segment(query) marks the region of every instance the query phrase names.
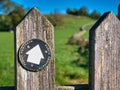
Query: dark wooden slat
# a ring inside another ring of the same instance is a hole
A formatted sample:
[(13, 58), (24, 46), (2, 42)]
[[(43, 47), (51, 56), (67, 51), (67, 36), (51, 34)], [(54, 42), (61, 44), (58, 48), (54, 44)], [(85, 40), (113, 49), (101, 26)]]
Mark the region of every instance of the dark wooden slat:
[(118, 18), (120, 21), (120, 3), (118, 6)]
[(0, 90), (15, 90), (15, 86), (3, 86), (5, 87), (0, 87)]

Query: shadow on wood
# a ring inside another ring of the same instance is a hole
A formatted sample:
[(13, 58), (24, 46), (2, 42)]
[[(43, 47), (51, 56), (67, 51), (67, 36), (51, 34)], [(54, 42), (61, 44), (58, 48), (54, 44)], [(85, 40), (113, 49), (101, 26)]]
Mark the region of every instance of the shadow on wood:
[(89, 90), (89, 85), (87, 84), (77, 84), (79, 85), (75, 84), (77, 85), (70, 85), (72, 86), (76, 89), (74, 90)]
[(69, 85), (59, 86), (55, 89), (58, 90), (89, 90), (89, 85), (87, 84), (78, 84), (74, 85)]
[(4, 87), (0, 87), (0, 90), (15, 90), (15, 86), (2, 86)]

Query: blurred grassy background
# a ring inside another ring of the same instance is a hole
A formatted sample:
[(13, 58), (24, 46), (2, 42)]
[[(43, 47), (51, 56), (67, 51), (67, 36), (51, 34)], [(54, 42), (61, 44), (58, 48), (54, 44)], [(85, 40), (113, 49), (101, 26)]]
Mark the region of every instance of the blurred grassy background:
[[(79, 65), (82, 64), (86, 64), (84, 65), (88, 64), (88, 52), (86, 56), (84, 55), (79, 54), (78, 51), (79, 46), (75, 45), (72, 45), (68, 44), (68, 42), (71, 36), (76, 33), (80, 31), (80, 27), (87, 23), (95, 21), (87, 17), (81, 16), (73, 16), (67, 15), (65, 16), (64, 17), (65, 23), (61, 26), (55, 28), (55, 52), (56, 58), (55, 56), (56, 64), (55, 62), (56, 68), (56, 84), (73, 84), (84, 83), (88, 83), (88, 67), (82, 67)], [(86, 26), (87, 32), (80, 38), (84, 38), (88, 39), (88, 33), (91, 26), (91, 25), (87, 27)], [(78, 59), (82, 60), (77, 63), (81, 63), (78, 65), (75, 65), (77, 64), (73, 62), (77, 60)]]
[(13, 34), (14, 33), (4, 32), (0, 32), (0, 86), (4, 86), (8, 85), (6, 86), (13, 85), (14, 85), (14, 44), (13, 37), (14, 39)]

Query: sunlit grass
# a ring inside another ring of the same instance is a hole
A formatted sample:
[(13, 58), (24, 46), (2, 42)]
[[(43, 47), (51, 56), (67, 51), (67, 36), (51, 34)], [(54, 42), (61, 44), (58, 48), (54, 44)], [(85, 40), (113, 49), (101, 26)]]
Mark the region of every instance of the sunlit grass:
[(12, 85), (13, 87), (14, 83), (14, 44), (13, 37), (13, 33), (5, 32), (0, 32), (0, 86), (7, 86), (5, 85), (10, 86)]
[[(84, 56), (80, 55), (77, 51), (78, 51), (79, 46), (73, 45), (69, 45), (68, 43), (69, 39), (73, 34), (78, 32), (80, 31), (80, 27), (85, 24), (90, 22), (95, 21), (87, 17), (76, 16), (78, 17), (73, 16), (69, 15), (71, 16), (65, 16), (64, 21), (65, 19), (65, 21), (64, 25), (59, 27), (55, 28), (55, 50), (56, 48), (55, 52), (56, 56), (55, 61), (56, 59), (55, 63), (56, 67), (56, 84), (73, 84), (88, 83), (88, 68), (85, 68), (80, 66), (76, 66), (76, 65), (77, 64), (73, 63), (76, 59), (80, 58), (86, 60), (80, 63), (85, 63), (85, 65), (88, 61), (88, 55)], [(85, 28), (87, 28), (87, 32), (81, 37), (84, 38), (88, 39), (88, 37), (89, 29), (90, 29), (92, 25), (88, 27)]]

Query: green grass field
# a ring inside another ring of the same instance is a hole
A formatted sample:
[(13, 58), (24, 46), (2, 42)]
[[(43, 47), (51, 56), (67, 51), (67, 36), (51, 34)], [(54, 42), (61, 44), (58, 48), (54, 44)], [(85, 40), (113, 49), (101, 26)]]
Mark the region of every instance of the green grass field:
[[(56, 57), (55, 58), (56, 62), (55, 66), (56, 64), (56, 84), (73, 84), (84, 83), (88, 83), (88, 68), (84, 67), (78, 66), (74, 63), (73, 63), (76, 59), (80, 58), (83, 59), (83, 57), (85, 61), (82, 61), (80, 62), (81, 64), (84, 63), (86, 64), (88, 61), (88, 55), (84, 56), (81, 55), (77, 52), (79, 47), (80, 46), (72, 45), (67, 44), (70, 37), (75, 33), (79, 32), (80, 27), (85, 24), (90, 22), (94, 22), (95, 21), (91, 19), (86, 17), (82, 17), (78, 16), (79, 17), (73, 16), (66, 16), (64, 17), (65, 23), (63, 26), (57, 27), (55, 29), (55, 50), (56, 48), (55, 53)], [(87, 38), (88, 40), (88, 36), (89, 30), (91, 27), (92, 26), (88, 26), (87, 28), (86, 26), (87, 32), (81, 37), (83, 38)]]
[[(55, 80), (57, 85), (62, 84), (73, 84), (88, 83), (88, 67), (84, 67), (79, 65), (77, 65), (73, 62), (77, 59), (80, 58), (81, 60), (80, 64), (86, 64), (88, 61), (88, 54), (85, 56), (81, 55), (77, 52), (79, 47), (80, 46), (73, 45), (69, 45), (68, 42), (69, 38), (75, 33), (79, 32), (80, 27), (85, 24), (91, 22), (95, 20), (90, 19), (90, 18), (78, 16), (78, 17), (67, 15), (65, 15), (64, 18), (64, 23), (62, 26), (56, 27), (54, 32), (55, 36), (55, 64), (56, 72), (55, 70), (56, 75), (55, 76)], [(0, 32), (0, 86), (9, 86), (14, 85), (14, 46), (13, 33), (5, 32)], [(83, 35), (83, 38), (88, 38), (88, 30), (89, 30), (91, 26), (88, 26), (87, 29), (87, 33), (84, 34), (86, 35)]]
[(0, 32), (0, 86), (4, 86), (8, 85), (6, 86), (13, 85), (14, 85), (14, 46), (13, 37), (13, 33), (4, 32)]

